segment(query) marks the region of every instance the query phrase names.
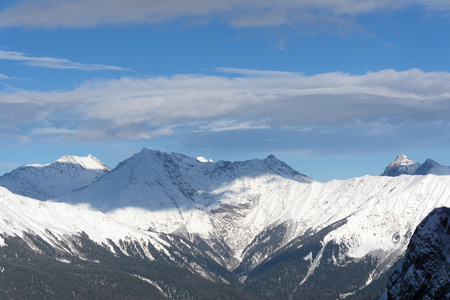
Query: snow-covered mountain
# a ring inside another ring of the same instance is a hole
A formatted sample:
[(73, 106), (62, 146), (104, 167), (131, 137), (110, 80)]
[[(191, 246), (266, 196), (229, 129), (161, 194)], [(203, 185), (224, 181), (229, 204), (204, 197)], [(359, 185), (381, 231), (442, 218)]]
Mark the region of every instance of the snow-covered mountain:
[(429, 174), (440, 175), (450, 175), (450, 167), (448, 166), (443, 166), (434, 161), (430, 159), (427, 159), (414, 173), (414, 175), (425, 175)]
[(412, 160), (408, 157), (404, 155), (399, 155), (394, 161), (390, 162), (386, 168), (380, 176), (397, 176), (405, 174), (406, 175), (426, 175), (430, 174), (437, 175), (450, 175), (450, 167), (441, 165), (434, 161), (430, 159), (428, 159), (422, 164)]
[(418, 168), (420, 168), (421, 164), (411, 159), (405, 155), (402, 154), (397, 156), (397, 157), (394, 161), (390, 162), (384, 171), (381, 175), (382, 176), (398, 176), (404, 174), (409, 175), (413, 175)]
[[(105, 167), (102, 176), (93, 178), (89, 184), (72, 188), (73, 176), (53, 174), (55, 181), (68, 186), (63, 192), (49, 189), (53, 179), (39, 180), (32, 187), (24, 180), (9, 184), (21, 193), (14, 194), (4, 188), (0, 189), (0, 213), (1, 251), (13, 244), (11, 237), (19, 238), (32, 249), (46, 253), (37, 239), (49, 247), (57, 250), (57, 257), (73, 262), (81, 258), (92, 262), (96, 256), (86, 249), (88, 241), (97, 245), (96, 252), (111, 253), (117, 257), (127, 257), (164, 265), (166, 269), (180, 268), (203, 280), (233, 287), (233, 292), (248, 296), (243, 289), (257, 297), (282, 298), (320, 297), (325, 298), (377, 297), (383, 292), (389, 271), (402, 256), (417, 225), (436, 207), (450, 206), (450, 176), (371, 176), (320, 183), (296, 171), (271, 155), (266, 158), (240, 162), (214, 161), (201, 158), (192, 158), (179, 154), (144, 149), (108, 172)], [(163, 275), (149, 274), (140, 269), (140, 276), (153, 284), (157, 294), (175, 296), (173, 288), (183, 286), (183, 276), (169, 286), (164, 285)], [(205, 292), (202, 287), (197, 286), (184, 289), (190, 293)], [(30, 195), (48, 195), (35, 199), (24, 197), (24, 189)]]
[(389, 282), (387, 294), (382, 298), (393, 299), (450, 299), (450, 208), (446, 207), (441, 207), (435, 209), (420, 223), (412, 237), (405, 255), (395, 268)]
[(34, 164), (20, 167), (0, 177), (0, 185), (17, 194), (30, 197), (41, 200), (45, 200), (60, 196), (78, 188), (89, 185), (109, 171), (111, 169), (90, 154), (88, 157), (68, 156), (64, 156), (52, 163), (44, 165)]
[(64, 203), (37, 200), (14, 194), (0, 186), (0, 298), (36, 299), (141, 299), (146, 298), (157, 299), (178, 298), (193, 299), (204, 298), (197, 296), (206, 294), (213, 298), (229, 295), (236, 298), (253, 299), (240, 289), (236, 278), (214, 260), (215, 256), (178, 236), (150, 231), (117, 221), (101, 212), (82, 205), (75, 206)]
[[(285, 206), (282, 202), (272, 201), (267, 197), (274, 197), (277, 190), (283, 190), (283, 184), (314, 182), (311, 178), (299, 173), (273, 156), (261, 160), (257, 159), (241, 162), (206, 162), (179, 154), (171, 154), (144, 149), (142, 151), (120, 164), (112, 171), (90, 186), (62, 197), (58, 201), (76, 204), (85, 202), (118, 220), (139, 227), (167, 233), (176, 232), (187, 237), (193, 235), (210, 241), (210, 245), (217, 251), (221, 248), (229, 248), (227, 265), (230, 267), (237, 262), (236, 258), (252, 239), (266, 226), (274, 220)], [(272, 202), (271, 208), (261, 205), (261, 197)]]

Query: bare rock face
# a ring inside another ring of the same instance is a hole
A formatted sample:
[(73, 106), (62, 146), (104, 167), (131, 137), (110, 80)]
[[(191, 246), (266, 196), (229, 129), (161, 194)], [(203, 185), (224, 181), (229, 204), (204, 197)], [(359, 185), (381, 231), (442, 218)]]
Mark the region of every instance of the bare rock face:
[(450, 299), (450, 208), (445, 207), (435, 209), (420, 223), (410, 241), (404, 258), (399, 262), (390, 278), (387, 294), (387, 299)]

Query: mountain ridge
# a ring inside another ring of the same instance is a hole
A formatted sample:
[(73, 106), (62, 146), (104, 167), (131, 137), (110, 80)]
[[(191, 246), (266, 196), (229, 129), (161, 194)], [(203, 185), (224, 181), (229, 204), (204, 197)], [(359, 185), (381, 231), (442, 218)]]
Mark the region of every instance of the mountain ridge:
[[(7, 248), (12, 236), (19, 237), (32, 249), (42, 249), (42, 243), (48, 243), (45, 249), (55, 248), (64, 261), (95, 260), (88, 250), (79, 250), (78, 241), (99, 246), (98, 251), (107, 251), (116, 256), (124, 256), (181, 268), (212, 282), (222, 282), (250, 292), (256, 296), (270, 296), (276, 298), (297, 297), (319, 293), (312, 288), (320, 283), (333, 286), (334, 291), (323, 289), (323, 297), (332, 299), (372, 293), (381, 294), (380, 285), (387, 281), (387, 273), (402, 256), (416, 227), (434, 207), (450, 206), (450, 176), (368, 176), (320, 183), (296, 171), (273, 156), (240, 162), (208, 161), (175, 153), (167, 153), (145, 148), (88, 184), (46, 201), (14, 194), (5, 188), (0, 188), (0, 245)], [(326, 274), (339, 274), (342, 279), (357, 271), (359, 280), (337, 280)], [(168, 296), (171, 292), (159, 280), (158, 287)], [(281, 282), (273, 283), (273, 278), (284, 278)]]

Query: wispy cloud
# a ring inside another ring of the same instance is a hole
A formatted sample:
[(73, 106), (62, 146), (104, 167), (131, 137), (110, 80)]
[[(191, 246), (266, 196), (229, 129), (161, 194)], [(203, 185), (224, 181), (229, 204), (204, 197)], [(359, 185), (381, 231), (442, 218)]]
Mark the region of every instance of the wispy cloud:
[(31, 133), (31, 134), (35, 134), (52, 135), (71, 135), (75, 133), (77, 133), (73, 130), (70, 130), (62, 128), (49, 127), (45, 127), (41, 128), (37, 127), (39, 128), (34, 128)]
[(9, 80), (10, 78), (11, 77), (1, 74), (0, 75), (0, 80)]
[(191, 132), (220, 132), (227, 131), (246, 130), (269, 129), (271, 128), (263, 121), (256, 121), (238, 122), (235, 120), (220, 120), (213, 122), (206, 123), (208, 122), (202, 122), (205, 124), (193, 124), (197, 129)]
[(364, 128), (364, 135), (370, 134), (377, 135), (381, 128), (388, 130), (409, 124), (424, 124), (431, 122), (441, 122), (445, 124), (450, 121), (450, 72), (425, 72), (415, 69), (404, 71), (386, 70), (358, 75), (339, 73), (326, 73), (308, 76), (295, 73), (267, 72), (252, 70), (241, 70), (237, 73), (253, 75), (232, 77), (201, 75), (178, 75), (171, 77), (139, 78), (124, 77), (120, 79), (89, 81), (70, 91), (39, 92), (20, 90), (13, 93), (0, 94), (0, 123), (11, 128), (21, 128), (23, 134), (55, 135), (84, 140), (129, 139), (149, 139), (166, 135), (206, 132), (212, 133), (254, 131), (261, 130), (274, 133), (289, 132), (294, 136), (317, 133), (333, 132), (332, 128)]
[(218, 19), (236, 27), (250, 27), (273, 26), (287, 24), (312, 23), (319, 24), (323, 22), (339, 23), (341, 17), (368, 13), (381, 10), (390, 11), (416, 5), (422, 6), (430, 10), (446, 10), (450, 9), (449, 1), (439, 0), (383, 0), (379, 1), (365, 0), (340, 0), (336, 1), (322, 0), (281, 0), (277, 1), (269, 0), (229, 0), (217, 1), (201, 0), (193, 1), (175, 0), (171, 1), (141, 0), (75, 0), (71, 1), (59, 0), (45, 0), (37, 1), (23, 0), (3, 9), (0, 13), (0, 27), (16, 26), (53, 28), (62, 27), (73, 28), (92, 27), (106, 24), (145, 23), (151, 24), (171, 21), (182, 18), (207, 20)]
[[(0, 50), (0, 59), (5, 60), (21, 61), (25, 65), (37, 67), (49, 68), (60, 69), (73, 69), (89, 71), (104, 71), (108, 70), (117, 71), (126, 71), (127, 69), (115, 66), (111, 66), (98, 64), (86, 64), (74, 62), (63, 58), (41, 57), (33, 57), (21, 52), (10, 51)], [(0, 75), (0, 79), (2, 79), (1, 74)]]
[(288, 77), (301, 75), (304, 73), (299, 72), (295, 72), (275, 71), (253, 70), (238, 68), (222, 67), (218, 67), (214, 69), (219, 72), (234, 74), (238, 74), (247, 76), (264, 77)]

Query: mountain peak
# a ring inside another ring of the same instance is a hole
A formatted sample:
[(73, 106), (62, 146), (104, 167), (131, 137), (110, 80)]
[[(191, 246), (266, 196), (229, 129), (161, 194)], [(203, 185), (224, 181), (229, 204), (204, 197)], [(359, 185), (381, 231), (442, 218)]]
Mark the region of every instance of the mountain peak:
[(276, 173), (282, 176), (285, 176), (294, 180), (307, 183), (314, 181), (313, 179), (301, 173), (300, 173), (288, 165), (284, 162), (276, 158), (274, 155), (270, 154), (263, 160), (262, 161), (267, 167)]
[(111, 169), (98, 159), (90, 154), (87, 157), (71, 156), (70, 155), (64, 156), (55, 161), (54, 163), (64, 163), (76, 165), (80, 165), (83, 168), (87, 170), (100, 170), (98, 171), (102, 172), (105, 170), (110, 171)]
[(30, 197), (41, 200), (46, 200), (63, 195), (73, 190), (89, 185), (105, 174), (112, 170), (92, 155), (85, 157), (71, 156), (67, 155), (60, 158), (54, 162), (45, 165), (37, 164), (28, 165), (20, 167), (0, 177), (0, 185), (19, 195)]
[(403, 174), (410, 175), (426, 175), (430, 174), (437, 175), (450, 175), (450, 166), (443, 166), (433, 160), (428, 158), (423, 164), (417, 162), (402, 154), (403, 155), (398, 155), (396, 159), (389, 164), (381, 175), (382, 176), (398, 176)]
[(442, 166), (440, 164), (433, 160), (428, 158), (422, 165), (422, 166), (427, 165), (434, 167), (438, 166)]
[(417, 162), (411, 159), (407, 156), (403, 154), (399, 154), (396, 159), (388, 165), (403, 166), (415, 164), (417, 164)]
[(411, 159), (408, 156), (401, 154), (397, 156), (397, 157), (394, 161), (390, 162), (384, 171), (381, 175), (382, 176), (398, 176), (404, 174), (409, 175), (413, 175), (416, 170), (421, 166), (421, 164)]
[(440, 175), (446, 175), (450, 174), (450, 167), (447, 167), (443, 166), (431, 159), (427, 159), (415, 172), (414, 175), (425, 175), (429, 174)]

